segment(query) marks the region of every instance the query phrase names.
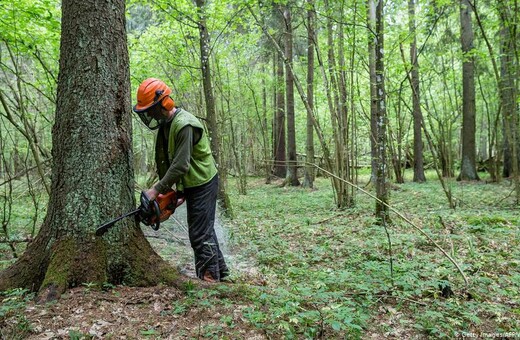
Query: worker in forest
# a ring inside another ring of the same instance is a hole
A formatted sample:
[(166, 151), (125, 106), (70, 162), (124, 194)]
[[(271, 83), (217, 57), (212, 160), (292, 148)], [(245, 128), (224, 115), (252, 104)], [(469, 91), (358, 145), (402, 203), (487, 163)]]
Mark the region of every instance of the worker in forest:
[(176, 106), (171, 96), (171, 90), (163, 81), (153, 78), (148, 78), (141, 83), (137, 91), (137, 104), (132, 108), (148, 128), (152, 130), (158, 129), (155, 150), (155, 157), (159, 181), (145, 192), (150, 200), (154, 200), (160, 193), (164, 194), (175, 186), (178, 194), (185, 198), (187, 206), (187, 218), (190, 243), (194, 253), (196, 274), (198, 278), (210, 282), (222, 281), (230, 274), (220, 249), (214, 227), (218, 186), (218, 175), (216, 165), (210, 147), (209, 139), (203, 125), (194, 115), (183, 109)]

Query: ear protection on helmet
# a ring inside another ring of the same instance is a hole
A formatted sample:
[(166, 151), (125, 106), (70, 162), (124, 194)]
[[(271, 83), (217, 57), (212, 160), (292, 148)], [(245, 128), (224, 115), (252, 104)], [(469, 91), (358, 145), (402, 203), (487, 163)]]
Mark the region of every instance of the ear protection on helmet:
[(167, 96), (162, 99), (161, 104), (163, 108), (169, 111), (173, 109), (175, 105), (174, 101), (171, 97)]
[[(170, 96), (166, 96), (160, 100), (160, 104), (164, 109), (169, 111), (173, 109), (175, 105), (174, 101), (173, 100)], [(164, 90), (160, 89), (155, 91), (155, 95), (154, 102), (157, 102), (164, 92)]]

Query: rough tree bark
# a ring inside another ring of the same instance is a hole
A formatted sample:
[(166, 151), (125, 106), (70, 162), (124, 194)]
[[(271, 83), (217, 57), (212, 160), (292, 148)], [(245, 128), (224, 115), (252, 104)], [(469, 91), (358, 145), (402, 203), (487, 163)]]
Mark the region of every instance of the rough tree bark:
[(39, 291), (40, 301), (46, 301), (56, 298), (67, 288), (86, 282), (101, 284), (105, 282), (140, 286), (157, 284), (161, 282), (172, 284), (178, 282), (179, 274), (155, 253), (134, 220), (126, 218), (101, 238), (93, 236), (96, 228), (102, 222), (135, 208), (132, 140), (129, 68), (125, 26), (125, 2), (121, 0), (94, 0), (84, 1), (62, 0), (62, 28), (56, 114), (53, 135), (51, 192), (47, 214), (38, 235), (18, 261), (0, 274), (0, 291), (17, 286)]
[(472, 26), (471, 11), (469, 0), (461, 0), (460, 11), (461, 33), (461, 41), (463, 57), (463, 70), (462, 74), (463, 82), (463, 109), (462, 144), (462, 149), (461, 170), (457, 180), (480, 180), (476, 170), (476, 143), (475, 139), (476, 129), (476, 112), (475, 95), (474, 72), (474, 59), (470, 54), (473, 49), (473, 39), (474, 35)]

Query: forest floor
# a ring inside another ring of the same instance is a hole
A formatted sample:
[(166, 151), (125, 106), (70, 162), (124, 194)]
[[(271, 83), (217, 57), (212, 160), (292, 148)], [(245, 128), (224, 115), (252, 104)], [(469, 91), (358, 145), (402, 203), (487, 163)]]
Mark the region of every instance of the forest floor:
[[(374, 201), (362, 194), (356, 192), (354, 208), (336, 210), (329, 180), (318, 177), (315, 189), (281, 187), (279, 181), (266, 185), (262, 178), (249, 179), (246, 195), (239, 195), (232, 179), (229, 190), (235, 214), (234, 220), (218, 219), (217, 229), (224, 254), (233, 272), (234, 283), (212, 285), (199, 289), (160, 286), (144, 288), (105, 285), (101, 290), (86, 283), (70, 290), (56, 302), (39, 306), (32, 301), (33, 295), (23, 289), (0, 293), (0, 339), (181, 339), (204, 338), (234, 339), (323, 338), (371, 338), (376, 339), (431, 338), (520, 337), (520, 214), (513, 202), (512, 188), (506, 180), (499, 184), (450, 182), (449, 186), (457, 202), (457, 209), (450, 210), (440, 185), (432, 176), (423, 184), (406, 183), (392, 186), (390, 204), (428, 234), (459, 263), (469, 281), (468, 286), (452, 263), (424, 237), (396, 215), (391, 215), (392, 223), (384, 227), (376, 224), (373, 217)], [(144, 230), (156, 251), (187, 275), (192, 276), (192, 254), (188, 243), (184, 212), (180, 211), (157, 232)], [(9, 258), (8, 248), (0, 248), (0, 257)], [(12, 260), (2, 260), (2, 267)]]

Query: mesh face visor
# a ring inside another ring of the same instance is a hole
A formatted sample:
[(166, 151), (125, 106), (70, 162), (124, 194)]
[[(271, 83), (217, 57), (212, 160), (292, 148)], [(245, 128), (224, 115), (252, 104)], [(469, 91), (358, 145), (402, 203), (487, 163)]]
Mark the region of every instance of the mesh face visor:
[(150, 130), (154, 130), (160, 127), (161, 123), (157, 120), (149, 116), (148, 115), (146, 111), (142, 112), (138, 112), (137, 114), (141, 120)]
[(160, 112), (161, 106), (156, 103), (145, 111), (137, 112), (136, 112), (141, 120), (150, 130), (154, 130), (158, 128), (162, 125), (165, 120), (165, 118)]

